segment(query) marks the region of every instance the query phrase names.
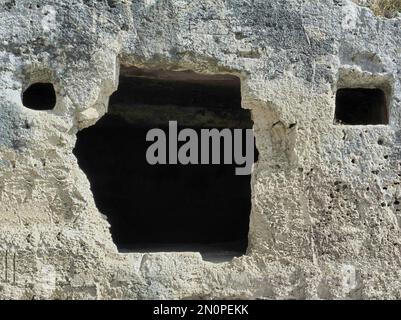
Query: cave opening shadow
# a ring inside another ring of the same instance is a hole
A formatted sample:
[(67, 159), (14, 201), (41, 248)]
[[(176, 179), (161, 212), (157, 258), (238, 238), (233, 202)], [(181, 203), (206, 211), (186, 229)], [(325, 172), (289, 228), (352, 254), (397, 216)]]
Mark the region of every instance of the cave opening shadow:
[[(146, 151), (152, 142), (146, 142), (146, 133), (155, 125), (127, 120), (120, 112), (113, 114), (112, 101), (108, 112), (94, 125), (78, 132), (76, 145), (73, 151), (80, 167), (85, 173), (90, 183), (96, 205), (101, 213), (106, 215), (110, 224), (112, 237), (120, 252), (146, 252), (193, 251), (200, 252), (205, 260), (222, 261), (245, 254), (248, 243), (249, 219), (251, 208), (251, 175), (235, 175), (235, 164), (203, 165), (149, 165), (146, 159)], [(240, 109), (241, 113), (247, 117), (251, 129), (252, 124), (249, 110)], [(191, 127), (199, 133), (201, 127)], [(255, 162), (258, 155), (255, 147)], [(168, 128), (158, 126), (168, 132)], [(221, 145), (221, 157), (224, 149)]]
[(335, 119), (336, 123), (351, 125), (369, 125), (388, 124), (389, 121), (386, 95), (384, 91), (380, 89), (362, 88), (341, 88), (337, 90), (336, 97)]

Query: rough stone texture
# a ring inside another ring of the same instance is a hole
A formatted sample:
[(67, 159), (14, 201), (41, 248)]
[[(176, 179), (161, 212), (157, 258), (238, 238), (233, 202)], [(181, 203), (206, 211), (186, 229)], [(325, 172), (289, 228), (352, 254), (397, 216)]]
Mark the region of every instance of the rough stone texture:
[[(1, 0), (0, 20), (0, 298), (106, 299), (123, 298), (247, 298), (275, 299), (401, 298), (401, 207), (398, 202), (401, 197), (401, 132), (400, 128), (401, 18), (387, 19), (374, 16), (371, 11), (350, 1), (262, 0), (249, 1), (229, 0), (145, 0), (125, 1), (59, 0), (27, 1)], [(106, 218), (96, 209), (88, 181), (72, 153), (77, 131), (96, 122), (107, 110), (108, 96), (117, 88), (119, 64), (175, 70), (189, 69), (202, 73), (230, 73), (241, 77), (243, 106), (252, 112), (259, 158), (252, 175), (253, 208), (251, 214), (248, 253), (225, 263), (204, 262), (199, 253), (138, 253), (120, 254), (111, 239)], [(354, 126), (334, 124), (335, 90), (339, 86), (386, 86), (390, 93), (390, 125)], [(33, 81), (53, 81), (57, 95), (55, 110), (39, 112), (22, 107), (21, 92)]]

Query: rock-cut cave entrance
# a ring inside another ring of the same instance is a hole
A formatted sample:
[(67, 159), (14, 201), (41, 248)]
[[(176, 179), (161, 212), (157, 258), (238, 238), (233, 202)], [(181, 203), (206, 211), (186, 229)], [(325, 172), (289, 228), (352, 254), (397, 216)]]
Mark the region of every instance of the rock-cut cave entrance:
[[(146, 133), (153, 128), (167, 129), (169, 120), (176, 120), (180, 128), (192, 128), (198, 132), (202, 128), (251, 129), (253, 124), (249, 110), (241, 109), (240, 79), (231, 75), (202, 75), (189, 71), (176, 71), (148, 70), (131, 67), (121, 67), (118, 90), (110, 97), (108, 112), (94, 125), (79, 132), (74, 152), (82, 169), (88, 177), (97, 207), (109, 220), (113, 239), (120, 251), (132, 252), (185, 251), (199, 251), (205, 259), (223, 259), (244, 254), (246, 250), (251, 206), (251, 175), (235, 175), (235, 164), (181, 165), (149, 165), (146, 160), (146, 151), (151, 143), (146, 141)], [(255, 147), (255, 162), (257, 159), (257, 151)]]

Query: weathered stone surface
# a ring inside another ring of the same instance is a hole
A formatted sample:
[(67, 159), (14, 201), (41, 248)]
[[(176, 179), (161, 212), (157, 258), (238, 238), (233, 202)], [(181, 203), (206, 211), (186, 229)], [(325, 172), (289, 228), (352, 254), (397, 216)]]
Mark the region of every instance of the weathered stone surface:
[[(27, 1), (1, 0), (0, 16), (0, 298), (88, 298), (101, 299), (124, 298), (296, 298), (401, 298), (401, 207), (398, 202), (401, 197), (401, 86), (401, 18), (387, 19), (374, 16), (370, 10), (348, 1), (317, 1), (157, 0), (124, 1), (58, 0)], [(240, 76), (242, 83), (242, 106), (252, 111), (257, 146), (260, 154), (252, 176), (252, 210), (247, 254), (230, 262), (214, 263), (203, 261), (199, 253), (118, 253), (109, 233), (107, 221), (96, 208), (88, 181), (72, 152), (77, 131), (92, 124), (106, 112), (108, 97), (117, 88), (119, 64), (174, 70), (190, 69), (200, 73), (228, 73)], [(343, 86), (388, 86), (390, 99), (389, 125), (353, 126), (334, 124), (335, 91), (339, 83)], [(33, 111), (22, 106), (21, 93), (33, 81), (53, 82), (58, 99), (55, 109), (50, 111)]]

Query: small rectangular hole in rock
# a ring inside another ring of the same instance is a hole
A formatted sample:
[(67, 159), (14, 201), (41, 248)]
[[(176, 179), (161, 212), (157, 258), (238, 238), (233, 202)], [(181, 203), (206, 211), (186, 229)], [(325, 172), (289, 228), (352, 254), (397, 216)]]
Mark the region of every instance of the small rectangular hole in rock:
[(388, 124), (388, 111), (386, 97), (384, 91), (380, 89), (362, 88), (342, 88), (337, 90), (336, 99), (335, 120), (337, 124), (354, 125), (369, 125)]
[[(89, 179), (96, 204), (99, 210), (109, 218), (113, 240), (121, 252), (199, 251), (206, 260), (220, 261), (244, 254), (246, 250), (251, 206), (251, 175), (235, 175), (235, 164), (198, 165), (150, 165), (146, 160), (146, 151), (150, 143), (146, 141), (146, 133), (152, 128), (161, 128), (168, 132), (168, 120), (176, 120), (180, 128), (192, 128), (198, 133), (203, 128), (251, 129), (253, 124), (249, 110), (241, 108), (240, 79), (231, 75), (203, 75), (188, 71), (179, 72), (121, 67), (118, 90), (111, 96), (107, 113), (95, 125), (78, 132), (74, 153), (78, 159), (78, 163)], [(255, 148), (255, 162), (258, 152)], [(221, 145), (221, 158), (224, 149)]]

